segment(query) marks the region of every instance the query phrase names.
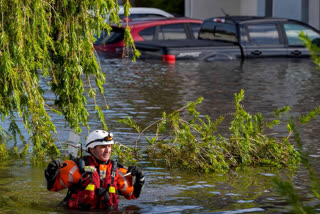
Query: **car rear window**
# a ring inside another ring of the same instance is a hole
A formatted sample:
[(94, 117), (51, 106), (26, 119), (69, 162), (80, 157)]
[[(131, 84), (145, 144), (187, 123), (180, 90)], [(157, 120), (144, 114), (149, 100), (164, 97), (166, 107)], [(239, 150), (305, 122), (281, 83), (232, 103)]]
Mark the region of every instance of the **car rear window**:
[(221, 23), (209, 21), (208, 22), (204, 22), (199, 34), (199, 39), (217, 40), (228, 41), (236, 42), (237, 41), (236, 32), (236, 28), (234, 24), (225, 23)]
[(123, 40), (124, 38), (124, 30), (123, 28), (113, 27), (113, 28), (109, 35), (108, 35), (106, 31), (101, 33), (100, 37), (99, 37), (95, 43), (95, 45), (101, 45), (112, 44), (117, 43)]
[(158, 40), (174, 40), (187, 39), (187, 34), (186, 36), (185, 28), (183, 23), (179, 24), (174, 24), (162, 25), (160, 26), (160, 30), (158, 36)]
[(299, 35), (302, 32), (306, 35), (312, 40), (319, 38), (320, 38), (320, 36), (318, 33), (311, 29), (305, 26), (297, 24), (292, 24), (287, 23), (289, 24), (284, 24), (284, 27), (288, 42), (288, 45), (292, 45), (295, 46), (295, 45), (299, 46), (303, 46), (304, 44), (300, 39)]
[(199, 23), (190, 23), (190, 27), (194, 36), (194, 38), (196, 38), (197, 40), (198, 36), (200, 29), (201, 24)]
[(154, 40), (155, 28), (156, 27), (149, 27), (151, 28), (147, 28), (139, 32), (139, 34), (145, 41), (149, 41)]

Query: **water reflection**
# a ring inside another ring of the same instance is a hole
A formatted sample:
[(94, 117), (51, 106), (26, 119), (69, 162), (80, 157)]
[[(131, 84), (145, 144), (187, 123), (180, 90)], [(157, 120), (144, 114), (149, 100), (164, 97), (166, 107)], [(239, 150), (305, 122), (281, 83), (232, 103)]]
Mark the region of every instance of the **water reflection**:
[[(114, 132), (117, 141), (124, 144), (133, 145), (137, 137), (136, 133), (119, 123), (118, 119), (128, 116), (137, 122), (142, 127), (146, 127), (161, 117), (162, 111), (170, 112), (183, 106), (188, 102), (194, 101), (202, 95), (205, 99), (198, 109), (203, 115), (208, 114), (213, 120), (221, 115), (226, 116), (226, 121), (222, 125), (221, 131), (227, 135), (230, 115), (233, 111), (233, 103), (234, 93), (238, 93), (241, 89), (245, 89), (245, 98), (243, 102), (245, 109), (251, 113), (261, 112), (265, 118), (270, 119), (275, 108), (289, 105), (291, 109), (291, 114), (295, 116), (305, 113), (319, 105), (320, 92), (319, 87), (320, 73), (309, 60), (299, 60), (285, 61), (270, 59), (245, 61), (242, 65), (239, 61), (210, 63), (186, 61), (171, 65), (154, 62), (139, 61), (135, 63), (126, 63), (122, 60), (101, 58), (100, 63), (108, 81), (104, 86), (107, 100), (110, 110), (104, 110), (105, 118), (110, 130)], [(288, 174), (270, 169), (246, 169), (225, 174), (202, 175), (198, 176), (188, 172), (176, 170), (171, 171), (161, 168), (152, 167), (149, 162), (145, 161), (141, 163), (146, 175), (147, 183), (141, 198), (135, 201), (120, 199), (120, 212), (125, 213), (258, 213), (288, 213), (288, 207), (284, 200), (274, 193), (271, 183), (272, 178)], [(0, 163), (0, 210), (9, 213), (71, 213), (73, 212), (55, 206), (65, 197), (65, 192), (53, 193), (46, 191), (43, 176), (43, 167), (31, 167), (29, 163), (17, 162), (13, 163)], [(306, 126), (299, 128), (305, 147), (313, 155), (312, 164), (319, 168), (320, 149), (318, 143), (320, 126), (318, 118)], [(307, 179), (306, 172), (300, 169), (295, 177), (295, 183), (299, 190), (305, 196), (304, 201), (314, 201), (307, 188)], [(68, 131), (65, 127), (65, 120), (53, 114), (52, 119), (57, 126), (59, 137), (62, 142), (68, 138)], [(91, 113), (89, 121), (92, 129), (101, 128), (94, 112), (93, 100), (88, 100), (88, 106)], [(284, 124), (276, 129), (279, 136), (285, 136), (287, 132)], [(97, 100), (101, 105), (105, 101), (100, 95)], [(143, 138), (139, 145), (144, 146), (146, 142)], [(152, 135), (151, 130), (145, 135)], [(49, 93), (47, 96), (53, 98)]]

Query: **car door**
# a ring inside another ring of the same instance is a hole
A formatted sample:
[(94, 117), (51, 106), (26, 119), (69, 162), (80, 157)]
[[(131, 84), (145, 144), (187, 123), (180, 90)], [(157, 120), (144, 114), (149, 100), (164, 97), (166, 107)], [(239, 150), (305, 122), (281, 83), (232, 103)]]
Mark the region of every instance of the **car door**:
[(287, 53), (289, 57), (306, 57), (310, 56), (310, 53), (303, 43), (302, 40), (300, 40), (299, 36), (302, 31), (305, 35), (306, 35), (312, 40), (318, 39), (320, 38), (320, 34), (314, 29), (313, 28), (302, 23), (288, 22), (287, 23), (283, 23), (283, 27), (286, 40), (288, 46), (287, 49)]
[(269, 23), (250, 23), (245, 26), (247, 38), (248, 38), (244, 49), (245, 49), (246, 57), (249, 58), (272, 57), (287, 57), (287, 50), (283, 40), (280, 33), (280, 28), (278, 22), (271, 22)]

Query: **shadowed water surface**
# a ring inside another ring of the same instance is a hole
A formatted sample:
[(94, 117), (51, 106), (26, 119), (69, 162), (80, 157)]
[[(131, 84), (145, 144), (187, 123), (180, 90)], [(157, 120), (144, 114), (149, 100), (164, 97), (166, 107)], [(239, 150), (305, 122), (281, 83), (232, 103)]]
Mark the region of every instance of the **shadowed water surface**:
[[(272, 118), (272, 113), (277, 107), (290, 106), (292, 115), (297, 116), (308, 112), (319, 105), (320, 92), (319, 88), (320, 72), (309, 60), (277, 60), (273, 59), (245, 61), (242, 65), (239, 61), (210, 63), (198, 62), (178, 62), (174, 65), (169, 65), (156, 62), (144, 62), (128, 63), (123, 60), (115, 59), (106, 59), (101, 57), (100, 62), (107, 79), (105, 86), (105, 95), (110, 109), (104, 111), (109, 130), (113, 132), (117, 142), (133, 146), (138, 135), (117, 121), (128, 116), (137, 122), (141, 127), (145, 127), (160, 118), (164, 110), (168, 113), (185, 105), (203, 95), (204, 101), (197, 109), (204, 115), (209, 115), (213, 121), (221, 115), (226, 116), (226, 122), (220, 127), (220, 133), (224, 135), (228, 134), (227, 129), (233, 108), (234, 93), (238, 93), (243, 88), (245, 92), (245, 98), (242, 103), (247, 111), (253, 114), (259, 112), (266, 118)], [(281, 176), (285, 177), (288, 173), (271, 169), (256, 169), (248, 168), (237, 171), (232, 171), (225, 174), (194, 175), (189, 172), (152, 167), (148, 161), (141, 161), (141, 165), (146, 175), (146, 185), (140, 198), (134, 201), (130, 201), (120, 198), (120, 213), (289, 213), (288, 204), (273, 191), (271, 180), (275, 177)], [(43, 174), (44, 167), (31, 167), (29, 162), (18, 161), (0, 164), (0, 212), (7, 213), (94, 213), (92, 212), (69, 211), (57, 206), (64, 197), (66, 191), (53, 193), (46, 190)], [(320, 150), (318, 143), (320, 126), (318, 117), (306, 126), (300, 128), (301, 136), (306, 150), (310, 152), (313, 165), (318, 168), (319, 164)], [(312, 204), (319, 204), (307, 190), (307, 176), (304, 169), (300, 169), (297, 173), (293, 175), (296, 187), (303, 196), (303, 200)], [(69, 130), (65, 128), (65, 121), (60, 117), (52, 114), (52, 119), (57, 126), (60, 141), (64, 142), (68, 137)], [(93, 101), (89, 99), (88, 106), (90, 114), (90, 125), (93, 130), (101, 127), (94, 113)], [(279, 136), (287, 136), (285, 124), (275, 129)], [(53, 104), (54, 96), (47, 91), (46, 96), (49, 104)], [(146, 143), (143, 137), (139, 144), (142, 148)], [(104, 104), (103, 97), (98, 97), (97, 102)], [(146, 136), (153, 134), (147, 131)], [(80, 136), (83, 141), (85, 136)], [(6, 127), (7, 123), (1, 124)]]

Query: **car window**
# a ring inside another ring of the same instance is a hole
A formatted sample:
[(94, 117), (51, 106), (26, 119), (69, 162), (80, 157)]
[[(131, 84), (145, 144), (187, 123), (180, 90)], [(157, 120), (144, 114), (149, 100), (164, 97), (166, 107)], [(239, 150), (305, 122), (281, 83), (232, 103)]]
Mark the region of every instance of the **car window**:
[(279, 35), (276, 24), (259, 24), (255, 25), (248, 25), (248, 30), (249, 40), (251, 44), (260, 45), (275, 45), (280, 44)]
[(191, 29), (194, 36), (194, 38), (198, 38), (198, 36), (200, 29), (201, 24), (199, 23), (191, 23), (189, 24)]
[(303, 45), (303, 43), (299, 38), (299, 34), (302, 32), (306, 35), (312, 40), (313, 40), (320, 37), (320, 35), (312, 29), (302, 25), (296, 24), (291, 24), (287, 23), (289, 24), (284, 24), (284, 27), (288, 42), (288, 45), (299, 45), (297, 46)]
[(236, 28), (234, 24), (222, 23), (207, 21), (209, 22), (204, 22), (204, 23), (199, 34), (199, 39), (218, 40), (237, 42), (236, 32)]
[(160, 28), (158, 35), (158, 40), (173, 40), (186, 39), (187, 37), (185, 30), (184, 25), (183, 23), (179, 24), (175, 24), (161, 25)]
[(97, 38), (97, 42), (96, 40), (95, 45), (99, 45), (112, 44), (122, 41), (124, 38), (124, 29), (120, 28), (113, 28), (109, 35), (108, 35), (106, 31), (102, 32), (99, 38), (95, 37)]
[(151, 28), (147, 28), (139, 32), (139, 35), (146, 41), (154, 40), (155, 27), (149, 27)]

